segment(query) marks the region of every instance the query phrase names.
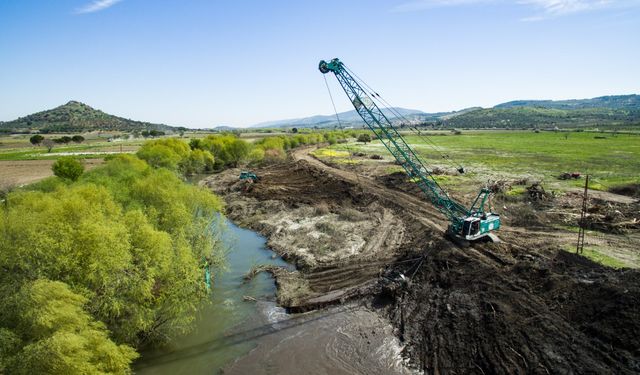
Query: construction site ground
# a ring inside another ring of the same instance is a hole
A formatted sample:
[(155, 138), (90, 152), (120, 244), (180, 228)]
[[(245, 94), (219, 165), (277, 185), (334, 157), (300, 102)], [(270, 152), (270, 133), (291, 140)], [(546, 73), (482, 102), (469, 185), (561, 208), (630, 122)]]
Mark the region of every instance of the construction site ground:
[[(578, 191), (555, 196), (498, 196), (493, 203), (503, 218), (503, 227), (499, 232), (502, 243), (479, 243), (466, 248), (457, 246), (443, 236), (448, 222), (434, 207), (420, 197), (413, 184), (397, 173), (387, 173), (389, 165), (368, 167), (358, 164), (330, 165), (310, 155), (310, 149), (297, 149), (284, 161), (251, 169), (261, 178), (257, 183), (238, 180), (240, 169), (231, 169), (204, 179), (201, 183), (226, 199), (226, 215), (237, 224), (256, 230), (268, 238), (268, 245), (297, 268), (296, 272), (270, 267), (263, 269), (276, 276), (279, 303), (291, 312), (302, 312), (359, 298), (390, 320), (404, 345), (404, 355), (419, 369), (438, 374), (589, 373), (631, 374), (640, 372), (640, 274), (638, 268), (640, 251), (639, 204), (637, 199), (604, 192), (591, 200), (585, 251), (597, 248), (606, 266), (572, 252), (577, 236), (575, 229), (582, 197)], [(473, 199), (463, 188), (450, 193), (463, 202)]]

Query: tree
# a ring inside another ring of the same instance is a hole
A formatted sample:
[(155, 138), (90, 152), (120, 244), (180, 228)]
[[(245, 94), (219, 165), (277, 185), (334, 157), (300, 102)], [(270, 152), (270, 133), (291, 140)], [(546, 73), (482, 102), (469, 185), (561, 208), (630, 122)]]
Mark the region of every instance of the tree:
[(152, 137), (155, 137), (165, 135), (165, 132), (163, 131), (159, 131), (154, 129), (154, 130), (149, 131), (149, 135)]
[(64, 144), (69, 144), (67, 143), (71, 142), (72, 138), (68, 136), (62, 136), (62, 137), (54, 139), (53, 141), (57, 143)]
[(146, 161), (152, 166), (158, 168), (165, 168), (173, 170), (177, 170), (181, 161), (186, 160), (189, 156), (191, 151), (189, 146), (183, 141), (173, 138), (169, 138), (167, 139), (163, 139), (148, 141), (141, 147), (137, 153), (138, 157)]
[(55, 144), (56, 143), (52, 140), (48, 138), (46, 139), (45, 139), (41, 142), (43, 146), (44, 146), (47, 148), (47, 152), (49, 152), (50, 153), (53, 148)]
[(291, 129), (292, 133), (298, 133), (298, 129), (294, 127), (294, 128)]
[[(131, 155), (117, 155), (104, 165), (87, 173), (75, 184), (62, 184), (51, 190), (18, 191), (9, 195), (10, 204), (0, 213), (0, 270), (10, 269), (12, 273), (0, 272), (0, 353), (0, 367), (4, 359), (7, 345), (12, 353), (16, 346), (15, 335), (1, 329), (17, 327), (17, 322), (7, 318), (7, 312), (16, 310), (7, 304), (22, 286), (36, 278), (47, 279), (73, 286), (72, 291), (87, 299), (83, 304), (69, 296), (51, 306), (43, 305), (43, 312), (50, 313), (51, 309), (81, 303), (95, 320), (104, 323), (114, 341), (135, 346), (145, 343), (165, 341), (176, 334), (188, 331), (200, 301), (207, 298), (201, 259), (207, 258), (217, 265), (222, 252), (211, 225), (211, 218), (222, 209), (222, 201), (207, 190), (186, 184), (171, 171), (151, 168), (143, 161)], [(77, 310), (64, 311), (69, 321), (76, 318)], [(78, 342), (86, 338), (75, 324), (72, 331), (80, 335)], [(24, 337), (21, 332), (12, 332), (33, 342), (33, 336)], [(59, 348), (65, 347), (62, 342), (51, 342)], [(89, 341), (89, 345), (101, 343)]]
[(227, 145), (227, 149), (230, 157), (228, 161), (231, 166), (236, 167), (243, 161), (245, 160), (249, 153), (250, 147), (248, 143), (244, 141), (239, 139), (235, 139)]
[(15, 324), (15, 331), (0, 328), (0, 334), (9, 345), (3, 345), (3, 359), (0, 363), (0, 372), (18, 374), (53, 374), (90, 373), (119, 374), (128, 372), (130, 364), (138, 355), (133, 348), (126, 345), (118, 345), (109, 339), (109, 333), (104, 325), (96, 321), (82, 307), (88, 302), (87, 298), (73, 292), (66, 283), (42, 279), (26, 283), (10, 301), (6, 313)]
[(75, 136), (71, 137), (71, 140), (76, 143), (81, 143), (86, 139), (83, 136), (79, 135), (73, 135)]
[(75, 159), (71, 157), (61, 157), (53, 164), (52, 169), (55, 175), (61, 178), (68, 179), (72, 181), (76, 181), (80, 177), (84, 171), (84, 166), (80, 162)]
[(361, 142), (365, 144), (369, 142), (371, 142), (371, 136), (367, 133), (363, 133), (359, 135), (357, 139), (358, 142)]
[(30, 138), (30, 143), (34, 145), (34, 146), (38, 146), (45, 138), (42, 136), (38, 134), (36, 134)]

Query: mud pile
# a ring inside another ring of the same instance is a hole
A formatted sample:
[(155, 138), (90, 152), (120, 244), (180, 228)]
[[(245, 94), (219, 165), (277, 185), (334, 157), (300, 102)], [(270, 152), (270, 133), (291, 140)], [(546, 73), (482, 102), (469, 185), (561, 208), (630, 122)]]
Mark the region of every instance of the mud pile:
[(606, 269), (583, 258), (561, 251), (552, 251), (547, 255), (517, 252), (510, 254), (505, 246), (489, 246), (481, 251), (475, 249), (463, 250), (444, 245), (440, 248), (431, 249), (409, 287), (393, 296), (388, 312), (397, 327), (400, 337), (407, 343), (406, 354), (428, 373), (495, 373), (502, 374), (525, 373), (637, 373), (640, 369), (640, 313), (637, 307), (640, 301), (639, 272), (630, 270), (620, 271)]
[(293, 272), (285, 271), (271, 272), (276, 278), (278, 285), (278, 302), (292, 311), (304, 311), (337, 303), (368, 293), (377, 281), (380, 274), (386, 266), (405, 254), (412, 241), (403, 218), (391, 209), (380, 203), (375, 195), (365, 193), (357, 186), (347, 181), (334, 177), (303, 162), (292, 162), (266, 167), (256, 171), (260, 177), (258, 184), (238, 180), (239, 171), (231, 170), (207, 179), (203, 184), (224, 197), (227, 204), (227, 216), (236, 223), (259, 232), (268, 238), (267, 244), (286, 260), (296, 265), (297, 271)]
[[(628, 374), (640, 372), (640, 271), (607, 268), (561, 250), (558, 244), (561, 237), (557, 232), (511, 226), (501, 231), (502, 244), (481, 244), (462, 250), (442, 238), (442, 218), (432, 206), (396, 188), (403, 180), (395, 175), (377, 179), (357, 178), (308, 158), (255, 170), (262, 179), (255, 185), (237, 181), (238, 171), (230, 171), (205, 181), (206, 186), (225, 197), (229, 217), (235, 222), (256, 230), (267, 236), (274, 250), (299, 266), (299, 271), (281, 275), (279, 293), (287, 287), (305, 294), (279, 300), (289, 302), (292, 311), (302, 311), (362, 296), (389, 317), (405, 346), (404, 353), (414, 364), (428, 373), (456, 374), (569, 373), (605, 373)], [(384, 282), (401, 274), (411, 280), (388, 288)]]

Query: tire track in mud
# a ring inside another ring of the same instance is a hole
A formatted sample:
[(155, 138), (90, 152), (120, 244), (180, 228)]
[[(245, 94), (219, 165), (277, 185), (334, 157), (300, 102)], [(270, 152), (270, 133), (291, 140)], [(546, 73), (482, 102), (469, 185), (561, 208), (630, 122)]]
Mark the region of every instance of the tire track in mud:
[(630, 269), (616, 270), (601, 266), (579, 256), (558, 250), (558, 243), (567, 243), (567, 234), (521, 228), (506, 228), (501, 233), (504, 244), (478, 244), (468, 249), (461, 249), (436, 237), (443, 232), (445, 219), (429, 204), (401, 191), (390, 189), (370, 179), (326, 165), (308, 154), (309, 149), (292, 152), (294, 160), (304, 162), (362, 188), (392, 204), (404, 219), (417, 221), (433, 241), (415, 250), (427, 253), (409, 288), (390, 289), (384, 299), (388, 304), (386, 310), (406, 345), (405, 354), (427, 373), (454, 374), (462, 373), (531, 374), (572, 373), (634, 374), (640, 371), (640, 272)]

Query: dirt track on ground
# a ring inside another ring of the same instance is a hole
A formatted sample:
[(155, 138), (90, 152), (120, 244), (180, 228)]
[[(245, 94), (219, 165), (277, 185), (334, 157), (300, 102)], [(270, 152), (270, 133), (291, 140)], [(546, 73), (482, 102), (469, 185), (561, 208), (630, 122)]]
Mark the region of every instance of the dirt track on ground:
[[(405, 354), (419, 367), (429, 373), (455, 374), (524, 373), (637, 373), (640, 369), (640, 313), (637, 307), (640, 300), (640, 274), (637, 270), (607, 268), (558, 248), (568, 239), (561, 233), (541, 228), (508, 227), (501, 232), (502, 244), (479, 244), (462, 250), (443, 238), (445, 220), (434, 208), (409, 193), (390, 188), (378, 181), (328, 166), (308, 155), (307, 150), (296, 150), (292, 161), (260, 168), (257, 172), (262, 178), (256, 185), (237, 182), (238, 171), (229, 171), (207, 180), (203, 183), (226, 198), (229, 217), (234, 221), (257, 230), (269, 238), (269, 245), (299, 268), (298, 273), (281, 279), (296, 296), (285, 300), (293, 310), (318, 307), (358, 296), (372, 298), (371, 304), (385, 313), (396, 326), (398, 336), (406, 343)], [(405, 274), (411, 280), (404, 284), (395, 276)], [(363, 212), (363, 217), (345, 212)]]

